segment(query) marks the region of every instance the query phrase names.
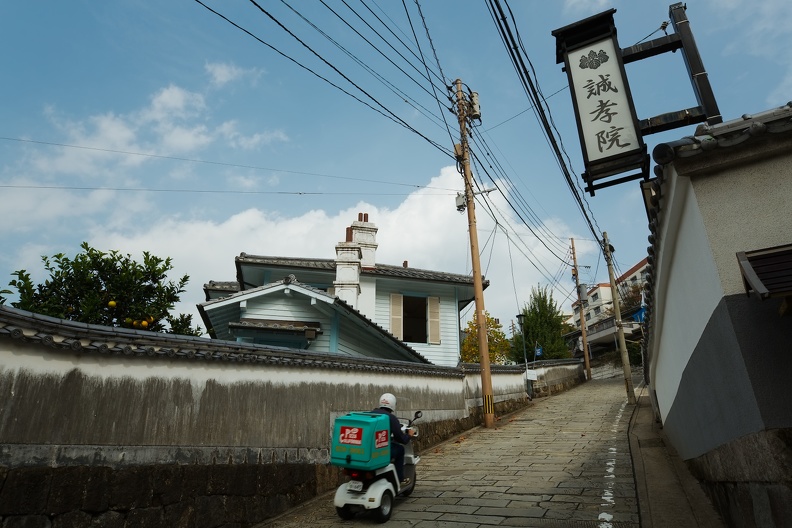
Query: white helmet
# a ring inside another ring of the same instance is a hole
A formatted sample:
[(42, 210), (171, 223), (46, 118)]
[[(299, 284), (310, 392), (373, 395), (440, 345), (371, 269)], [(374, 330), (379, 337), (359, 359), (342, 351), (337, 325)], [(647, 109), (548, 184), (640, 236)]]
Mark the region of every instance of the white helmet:
[(395, 412), (396, 402), (396, 398), (393, 394), (389, 393), (385, 393), (380, 397), (379, 404), (379, 408), (385, 408), (389, 409), (393, 412)]

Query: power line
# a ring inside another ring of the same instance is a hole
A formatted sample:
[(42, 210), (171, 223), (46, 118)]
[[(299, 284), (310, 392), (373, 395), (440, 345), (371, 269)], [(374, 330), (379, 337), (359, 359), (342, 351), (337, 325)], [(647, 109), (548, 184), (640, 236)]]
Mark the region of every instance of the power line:
[[(439, 71), (442, 78), (445, 79), (445, 76), (442, 70), (428, 27), (419, 2), (415, 0), (429, 44)], [(434, 84), (432, 84), (433, 93), (441, 112), (442, 117), (452, 143), (454, 142), (450, 127), (446, 118), (446, 114), (442, 110), (444, 108), (439, 98)], [(416, 35), (416, 43), (421, 54), (421, 61), (429, 75), (429, 68), (425, 61)], [(447, 85), (445, 87), (447, 91), (451, 90), (451, 86)], [(450, 102), (452, 97), (447, 97)], [(412, 23), (410, 23), (411, 27), (412, 29)]]
[(233, 163), (155, 154), (87, 146), (18, 138), (0, 136), (1, 140), (77, 149), (100, 152), (178, 161), (236, 168), (277, 172), (281, 173), (311, 176), (379, 184), (408, 187), (416, 189), (429, 189), (449, 191), (455, 191), (455, 189), (450, 189), (397, 182), (390, 182), (379, 180), (349, 177), (291, 170)]
[(553, 132), (549, 117), (549, 106), (546, 111), (541, 102), (546, 102), (539, 92), (519, 51), (521, 47), (518, 43), (512, 31), (499, 0), (488, 0), (488, 7), (492, 18), (497, 27), (503, 43), (511, 59), (514, 68), (527, 95), (532, 103), (534, 112), (538, 119), (547, 141), (555, 155), (556, 161), (579, 208), (591, 232), (598, 239), (602, 238), (600, 234), (595, 228), (591, 218), (587, 212), (583, 199), (575, 187), (575, 183), (565, 162), (561, 147)]
[[(8, 184), (0, 184), (0, 188), (15, 189), (67, 190), (90, 191), (146, 192), (167, 193), (184, 193), (217, 194), (260, 195), (293, 195), (297, 196), (308, 195), (375, 196), (409, 196), (411, 193), (382, 193), (360, 192), (330, 192), (308, 191), (271, 191), (237, 190), (199, 189), (169, 189), (147, 188), (117, 187), (71, 186)], [(448, 196), (452, 193), (436, 193), (428, 196)]]
[(248, 0), (264, 14), (329, 67), (382, 109), (376, 108), (313, 70), (304, 65), (233, 21), (224, 15), (206, 5), (200, 0), (193, 0), (209, 11), (245, 33), (281, 56), (364, 105), (421, 137), (440, 151), (448, 156), (453, 157), (453, 152), (422, 134), (383, 105), (376, 99), (346, 76), (300, 39), (268, 12), (253, 0)]
[[(398, 92), (399, 96), (414, 108), (428, 118), (430, 117), (439, 121), (440, 118), (407, 94), (388, 81), (380, 74), (330, 36), (298, 11), (283, 0), (281, 0), (282, 3), (345, 54), (371, 74), (394, 93)], [(341, 16), (323, 0), (319, 1), (349, 28), (419, 87), (431, 96), (433, 94), (393, 61)], [(422, 109), (430, 115), (424, 113)]]

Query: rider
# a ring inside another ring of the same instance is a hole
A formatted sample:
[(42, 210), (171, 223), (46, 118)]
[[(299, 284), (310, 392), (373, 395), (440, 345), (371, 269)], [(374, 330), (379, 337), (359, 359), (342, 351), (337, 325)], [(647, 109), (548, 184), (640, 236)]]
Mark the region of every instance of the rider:
[(391, 440), (390, 444), (391, 450), (391, 456), (394, 460), (395, 468), (402, 487), (410, 484), (410, 479), (404, 477), (404, 459), (405, 453), (403, 444), (407, 444), (411, 439), (413, 432), (411, 429), (407, 429), (407, 435), (402, 431), (401, 424), (398, 419), (394, 414), (396, 406), (396, 397), (390, 393), (385, 393), (380, 398), (379, 403), (379, 407), (371, 411), (373, 413), (384, 414), (389, 417), (390, 424)]

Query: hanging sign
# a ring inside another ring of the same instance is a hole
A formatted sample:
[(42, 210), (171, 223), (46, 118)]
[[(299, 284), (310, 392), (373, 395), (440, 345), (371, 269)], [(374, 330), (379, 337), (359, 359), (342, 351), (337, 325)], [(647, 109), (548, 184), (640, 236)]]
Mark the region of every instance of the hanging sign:
[[(574, 106), (586, 171), (583, 175), (587, 190), (593, 195), (596, 189), (640, 178), (648, 178), (648, 158), (625, 72), (612, 15), (616, 11), (612, 9), (603, 13), (551, 32), (557, 38), (557, 62), (564, 62)], [(610, 178), (639, 168), (639, 173), (625, 177)]]

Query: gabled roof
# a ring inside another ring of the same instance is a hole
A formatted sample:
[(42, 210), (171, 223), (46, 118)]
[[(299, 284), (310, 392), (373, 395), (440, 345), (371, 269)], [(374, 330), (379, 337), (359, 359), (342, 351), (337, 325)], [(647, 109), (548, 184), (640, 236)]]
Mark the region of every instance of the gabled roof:
[(208, 283), (204, 284), (204, 290), (207, 301), (220, 297), (224, 297), (228, 295), (239, 291), (239, 283), (236, 281), (211, 281)]
[(339, 316), (346, 319), (383, 340), (405, 360), (429, 363), (427, 359), (347, 303), (336, 297), (330, 295), (324, 291), (299, 282), (293, 274), (281, 280), (254, 288), (234, 293), (226, 297), (210, 300), (198, 305), (199, 312), (207, 328), (211, 329), (216, 325), (207, 311), (211, 311), (216, 308), (240, 303), (247, 300), (286, 290), (292, 291), (322, 303), (339, 314)]
[[(421, 280), (472, 285), (473, 281), (472, 275), (466, 275), (427, 270), (415, 268), (382, 264), (375, 264), (375, 267), (365, 267), (361, 269), (361, 275), (373, 275), (406, 279)], [(334, 273), (336, 268), (336, 261), (332, 259), (300, 258), (250, 255), (243, 252), (236, 259), (238, 273), (242, 264), (250, 264), (275, 267), (285, 267), (299, 269), (323, 270)], [(484, 288), (488, 286), (489, 282), (484, 280)]]
[(135, 358), (160, 358), (168, 360), (234, 362), (260, 366), (279, 365), (294, 367), (307, 366), (325, 368), (331, 370), (387, 372), (414, 375), (423, 373), (438, 376), (463, 377), (463, 373), (458, 369), (399, 361), (368, 358), (356, 358), (331, 354), (320, 354), (285, 348), (146, 331), (81, 323), (33, 313), (0, 304), (0, 338), (50, 347), (54, 353), (61, 351), (84, 354), (94, 354)]

